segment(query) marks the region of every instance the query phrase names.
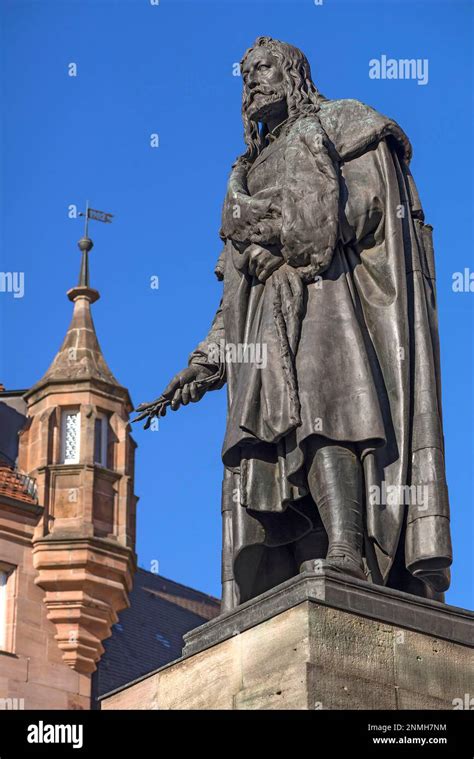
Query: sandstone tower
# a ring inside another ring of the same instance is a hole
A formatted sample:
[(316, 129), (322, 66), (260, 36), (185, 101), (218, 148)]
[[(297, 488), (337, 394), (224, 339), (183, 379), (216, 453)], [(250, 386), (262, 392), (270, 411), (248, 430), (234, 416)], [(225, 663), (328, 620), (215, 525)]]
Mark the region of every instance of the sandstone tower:
[[(0, 487), (0, 579), (5, 587), (4, 624), (9, 636), (2, 649), (12, 654), (0, 676), (10, 680), (8, 693), (25, 699), (25, 708), (90, 708), (91, 675), (104, 649), (101, 642), (110, 635), (119, 611), (126, 607), (136, 564), (135, 537), (134, 453), (136, 445), (130, 434), (129, 414), (133, 407), (127, 389), (120, 385), (107, 366), (97, 338), (90, 308), (100, 295), (89, 283), (88, 255), (94, 243), (86, 236), (79, 241), (82, 259), (79, 283), (66, 293), (74, 305), (72, 319), (62, 345), (44, 376), (30, 389), (20, 394), (25, 418), (19, 438), (17, 463), (3, 461), (4, 481), (10, 480), (10, 490)], [(11, 482), (27, 482), (22, 491), (23, 503), (14, 497)], [(32, 670), (37, 681), (30, 680)]]

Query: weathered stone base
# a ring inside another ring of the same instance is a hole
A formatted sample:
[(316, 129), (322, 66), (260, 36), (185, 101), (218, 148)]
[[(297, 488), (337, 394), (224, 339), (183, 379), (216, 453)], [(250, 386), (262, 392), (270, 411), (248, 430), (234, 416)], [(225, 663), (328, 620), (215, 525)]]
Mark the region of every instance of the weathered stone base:
[(474, 615), (464, 610), (339, 576), (323, 569), (319, 574), (306, 573), (211, 621), (187, 634), (183, 658), (104, 698), (103, 709), (437, 709), (453, 709), (453, 702), (473, 690), (472, 648)]

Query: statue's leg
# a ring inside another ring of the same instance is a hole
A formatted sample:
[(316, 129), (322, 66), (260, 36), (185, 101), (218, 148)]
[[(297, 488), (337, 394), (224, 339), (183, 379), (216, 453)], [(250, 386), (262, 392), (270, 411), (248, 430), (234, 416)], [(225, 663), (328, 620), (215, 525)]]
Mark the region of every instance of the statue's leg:
[[(328, 537), (328, 548), (326, 562), (331, 568), (357, 577), (366, 580), (362, 560), (363, 534), (363, 476), (361, 463), (355, 451), (348, 447), (340, 445), (320, 445), (316, 439), (308, 447), (308, 482), (311, 494), (317, 506)], [(311, 568), (311, 561), (302, 563), (300, 572)]]

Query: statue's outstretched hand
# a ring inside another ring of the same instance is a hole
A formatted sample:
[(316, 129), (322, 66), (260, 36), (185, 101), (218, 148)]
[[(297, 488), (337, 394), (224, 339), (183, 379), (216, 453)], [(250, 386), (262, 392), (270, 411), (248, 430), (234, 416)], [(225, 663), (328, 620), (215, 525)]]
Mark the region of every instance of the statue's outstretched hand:
[(132, 421), (140, 421), (146, 418), (145, 429), (149, 428), (152, 418), (156, 417), (165, 416), (168, 407), (176, 411), (180, 405), (186, 405), (190, 402), (196, 402), (200, 400), (210, 385), (207, 381), (212, 374), (212, 370), (197, 364), (192, 364), (176, 374), (160, 396), (152, 402), (140, 404), (136, 410), (140, 415)]

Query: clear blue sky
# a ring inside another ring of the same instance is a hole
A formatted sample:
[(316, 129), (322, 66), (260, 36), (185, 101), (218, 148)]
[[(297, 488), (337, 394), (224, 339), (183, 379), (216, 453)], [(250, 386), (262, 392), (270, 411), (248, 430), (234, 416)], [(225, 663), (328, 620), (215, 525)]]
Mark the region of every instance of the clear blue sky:
[[(294, 43), (307, 52), (318, 87), (330, 98), (356, 97), (399, 121), (414, 145), (413, 167), (428, 221), (435, 225), (445, 433), (455, 557), (449, 603), (473, 607), (473, 293), (452, 292), (452, 273), (473, 267), (472, 194), (472, 4), (465, 2), (337, 2), (216, 2), (163, 0), (155, 7), (147, 0), (1, 0), (2, 131), (1, 200), (1, 270), (25, 272), (24, 298), (0, 293), (1, 343), (1, 379), (8, 388), (25, 388), (37, 381), (54, 357), (70, 320), (71, 306), (64, 293), (76, 280), (80, 261), (76, 243), (82, 232), (82, 221), (68, 219), (68, 206), (90, 200), (92, 206), (116, 214), (112, 225), (95, 224), (91, 234), (96, 244), (91, 256), (92, 283), (103, 297), (93, 308), (97, 331), (109, 365), (136, 403), (156, 397), (207, 330), (222, 291), (212, 272), (221, 247), (218, 235), (220, 210), (230, 165), (243, 148), (240, 109), (241, 79), (232, 75), (233, 65), (258, 34), (266, 34)], [(214, 594), (220, 594), (220, 451), (225, 421), (224, 389), (162, 420), (159, 432), (133, 431), (137, 441), (138, 553), (141, 567), (158, 559), (161, 574)], [(429, 60), (429, 82), (369, 79), (369, 60), (384, 55), (395, 58), (418, 58)], [(149, 147), (151, 133), (159, 133), (160, 148)], [(160, 276), (160, 290), (149, 289), (152, 275)], [(67, 76), (69, 63), (77, 63), (77, 77)]]

